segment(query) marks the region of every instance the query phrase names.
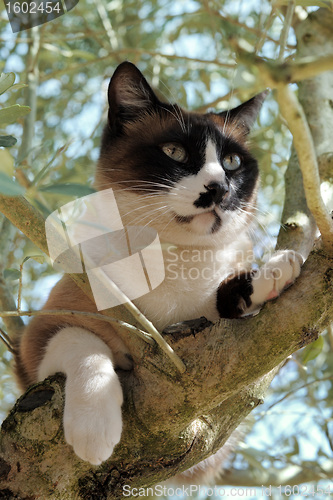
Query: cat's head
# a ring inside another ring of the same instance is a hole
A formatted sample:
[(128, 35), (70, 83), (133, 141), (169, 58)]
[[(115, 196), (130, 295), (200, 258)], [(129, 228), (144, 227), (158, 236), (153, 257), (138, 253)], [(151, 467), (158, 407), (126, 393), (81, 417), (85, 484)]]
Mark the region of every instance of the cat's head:
[(124, 62), (116, 70), (110, 82), (108, 93), (109, 104), (108, 123), (104, 130), (96, 178), (96, 187), (100, 189), (113, 188), (124, 225), (151, 226), (157, 230), (161, 239), (177, 244), (206, 245), (229, 243), (250, 224), (255, 203), (258, 180), (258, 165), (247, 146), (248, 134), (266, 95), (266, 91), (235, 108), (221, 113), (202, 114), (184, 111), (178, 106), (165, 103), (160, 101), (140, 71), (132, 63)]

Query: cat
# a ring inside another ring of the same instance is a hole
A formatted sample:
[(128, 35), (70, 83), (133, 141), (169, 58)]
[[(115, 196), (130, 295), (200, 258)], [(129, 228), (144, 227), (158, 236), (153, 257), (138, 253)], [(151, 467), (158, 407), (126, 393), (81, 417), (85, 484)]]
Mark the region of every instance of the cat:
[[(302, 256), (290, 250), (277, 251), (260, 270), (252, 271), (252, 245), (247, 234), (254, 223), (259, 180), (258, 165), (248, 146), (248, 135), (267, 94), (266, 90), (233, 109), (217, 113), (211, 112), (204, 114), (185, 111), (178, 106), (161, 101), (137, 67), (129, 62), (122, 62), (113, 73), (108, 90), (108, 122), (104, 129), (94, 185), (98, 191), (112, 188), (124, 226), (136, 225), (153, 228), (158, 233), (164, 258), (165, 280), (148, 293), (133, 302), (161, 332), (169, 324), (205, 316), (211, 322), (221, 318), (236, 318), (256, 312), (264, 302), (277, 296), (300, 275)], [(110, 457), (116, 444), (120, 441), (122, 429), (122, 389), (115, 368), (130, 370), (133, 363), (124, 344), (116, 335), (111, 324), (86, 317), (46, 316), (33, 318), (21, 337), (16, 358), (16, 372), (22, 389), (57, 372), (63, 372), (66, 376), (64, 419), (65, 438), (80, 458), (98, 466)], [(70, 309), (96, 312), (96, 307), (66, 274), (52, 290), (44, 309)]]

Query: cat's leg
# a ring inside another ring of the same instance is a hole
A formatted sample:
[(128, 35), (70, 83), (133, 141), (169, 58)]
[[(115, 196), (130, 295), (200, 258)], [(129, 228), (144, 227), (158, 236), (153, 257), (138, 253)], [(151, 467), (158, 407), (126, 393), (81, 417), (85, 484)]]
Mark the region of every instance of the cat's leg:
[(122, 420), (121, 409), (123, 398), (121, 385), (113, 366), (111, 349), (98, 337), (85, 329), (77, 327), (65, 327), (52, 337), (47, 346), (45, 354), (38, 371), (38, 379), (43, 380), (48, 376), (60, 371), (66, 375), (64, 421), (65, 440), (71, 445), (78, 456), (94, 465), (98, 465), (111, 456), (115, 446), (120, 440), (122, 429)]
[(297, 252), (290, 250), (277, 251), (259, 270), (245, 272), (241, 272), (236, 275), (230, 276), (220, 284), (217, 294), (217, 308), (221, 317), (228, 318), (236, 318), (257, 311), (264, 302), (275, 298), (299, 276), (303, 260), (302, 256)]

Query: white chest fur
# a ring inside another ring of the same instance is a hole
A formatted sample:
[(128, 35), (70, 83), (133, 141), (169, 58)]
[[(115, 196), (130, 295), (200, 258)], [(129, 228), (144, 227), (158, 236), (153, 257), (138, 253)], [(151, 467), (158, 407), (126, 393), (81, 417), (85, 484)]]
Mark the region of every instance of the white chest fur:
[(192, 247), (178, 246), (162, 242), (165, 271), (165, 279), (158, 287), (134, 301), (139, 308), (155, 325), (160, 330), (170, 324), (203, 316), (212, 321), (216, 321), (220, 317), (216, 308), (216, 295), (217, 289), (222, 280), (235, 271), (238, 267), (247, 268), (246, 261), (251, 262), (250, 258), (245, 258), (251, 254), (251, 245), (244, 234), (237, 242), (221, 250), (213, 247)]

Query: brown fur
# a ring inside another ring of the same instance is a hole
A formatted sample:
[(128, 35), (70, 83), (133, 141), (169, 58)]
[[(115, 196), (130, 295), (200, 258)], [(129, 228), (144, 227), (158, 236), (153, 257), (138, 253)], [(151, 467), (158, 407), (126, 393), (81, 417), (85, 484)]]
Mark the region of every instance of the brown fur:
[[(21, 339), (19, 349), (19, 354), (16, 358), (16, 373), (20, 387), (24, 390), (37, 380), (37, 372), (40, 362), (43, 357), (46, 346), (51, 337), (65, 326), (79, 326), (93, 332), (101, 338), (111, 349), (116, 356), (119, 349), (120, 339), (116, 336), (112, 327), (109, 323), (91, 318), (79, 316), (63, 316), (59, 315), (45, 316), (34, 316), (26, 328)], [(96, 306), (72, 280), (68, 275), (65, 275), (55, 286), (52, 290), (43, 310), (63, 310), (84, 311), (98, 313)]]

